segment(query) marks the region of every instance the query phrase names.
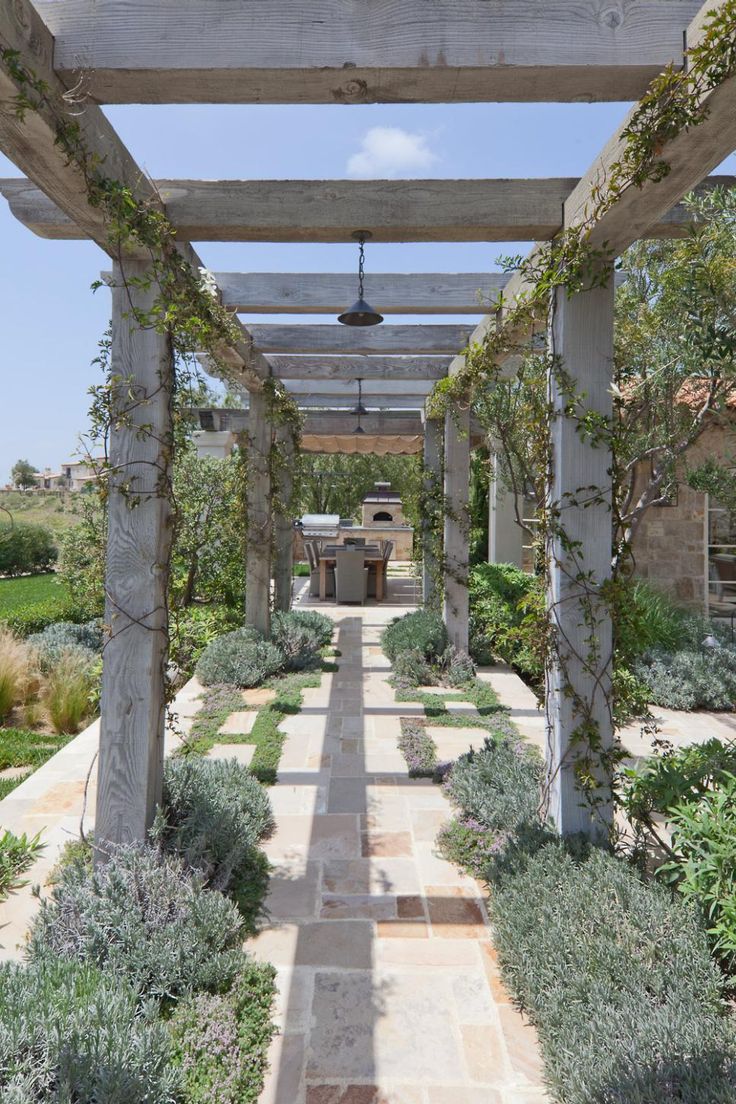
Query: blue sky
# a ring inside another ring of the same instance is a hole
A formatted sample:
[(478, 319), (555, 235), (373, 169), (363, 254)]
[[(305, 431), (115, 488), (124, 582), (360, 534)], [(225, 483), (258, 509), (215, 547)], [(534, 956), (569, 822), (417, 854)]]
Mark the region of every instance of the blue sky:
[[(109, 107), (105, 110), (136, 159), (154, 177), (273, 179), (283, 178), (408, 177), (531, 177), (581, 175), (625, 114), (626, 104), (506, 105), (253, 106), (186, 105)], [(11, 466), (21, 455), (39, 467), (56, 467), (75, 453), (80, 433), (86, 428), (87, 388), (99, 379), (90, 364), (109, 315), (109, 294), (103, 289), (92, 295), (90, 284), (110, 262), (92, 243), (43, 241), (17, 223), (0, 197), (0, 369), (2, 380), (2, 417), (0, 437), (0, 485), (8, 479)], [(355, 271), (354, 245), (196, 243), (206, 265), (214, 270), (253, 271)], [(523, 251), (527, 243), (423, 243), (369, 245), (366, 264), (370, 271), (483, 271), (496, 269), (499, 254)], [(22, 175), (0, 154), (0, 176)], [(305, 321), (304, 317), (252, 316), (251, 321)], [(731, 157), (721, 171), (736, 172), (736, 157)], [(392, 316), (394, 322), (417, 320)]]

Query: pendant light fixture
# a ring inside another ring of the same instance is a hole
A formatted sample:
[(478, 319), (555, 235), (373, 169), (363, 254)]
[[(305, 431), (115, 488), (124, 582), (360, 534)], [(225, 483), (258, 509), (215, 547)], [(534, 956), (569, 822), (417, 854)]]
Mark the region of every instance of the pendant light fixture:
[(368, 412), (362, 401), (362, 378), (357, 379), (358, 389), (358, 404), (353, 408), (352, 413), (357, 415), (358, 420), (356, 428), (353, 431), (354, 434), (364, 434), (365, 432), (361, 425), (361, 416), (368, 413)]
[(338, 322), (348, 326), (360, 327), (377, 325), (383, 321), (383, 316), (375, 311), (364, 299), (364, 268), (365, 242), (372, 237), (371, 232), (362, 230), (353, 232), (353, 238), (359, 242), (358, 293), (358, 300), (346, 311), (338, 316)]

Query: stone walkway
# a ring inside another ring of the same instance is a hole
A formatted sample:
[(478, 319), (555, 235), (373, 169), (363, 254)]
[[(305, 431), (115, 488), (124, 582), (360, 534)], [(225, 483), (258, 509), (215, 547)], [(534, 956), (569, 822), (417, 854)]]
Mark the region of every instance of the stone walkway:
[(512, 1007), (499, 981), (481, 887), (435, 854), (434, 839), (451, 810), (440, 788), (424, 780), (410, 780), (396, 742), (400, 716), (424, 714), (419, 705), (397, 704), (387, 680), (389, 668), (378, 643), (385, 622), (406, 610), (386, 604), (359, 609), (323, 607), (336, 619), (339, 672), (325, 678), (320, 689), (306, 690), (303, 711), (283, 724), (288, 733), (277, 784), (271, 791), (278, 826), (266, 849), (275, 868), (269, 900), (270, 924), (251, 947), (257, 956), (278, 966), (280, 1034), (272, 1047), (272, 1069), (260, 1104), (538, 1104), (545, 1100), (534, 1033)]

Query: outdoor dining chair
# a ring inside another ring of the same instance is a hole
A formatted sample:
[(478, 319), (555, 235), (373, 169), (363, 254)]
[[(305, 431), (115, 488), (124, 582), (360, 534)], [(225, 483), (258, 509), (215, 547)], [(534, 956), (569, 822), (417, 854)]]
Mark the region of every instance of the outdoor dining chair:
[(364, 605), (367, 596), (368, 588), (368, 569), (365, 565), (364, 551), (359, 548), (354, 549), (346, 548), (336, 550), (335, 587), (336, 599), (338, 603), (356, 602)]

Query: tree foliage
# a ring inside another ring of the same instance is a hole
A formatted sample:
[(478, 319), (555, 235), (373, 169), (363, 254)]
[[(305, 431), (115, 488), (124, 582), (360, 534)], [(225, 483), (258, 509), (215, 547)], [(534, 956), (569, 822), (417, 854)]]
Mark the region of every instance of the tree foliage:
[(305, 453), (300, 456), (299, 489), (296, 497), (298, 513), (326, 513), (339, 514), (342, 518), (359, 516), (362, 500), (378, 481), (390, 482), (393, 490), (401, 495), (405, 514), (412, 524), (417, 525), (419, 521), (419, 499), (421, 488), (421, 464), (418, 456), (383, 456), (352, 454), (343, 455)]
[(15, 487), (21, 490), (30, 489), (36, 486), (36, 481), (34, 477), (38, 470), (26, 459), (19, 459), (13, 466), (11, 473), (12, 482)]

